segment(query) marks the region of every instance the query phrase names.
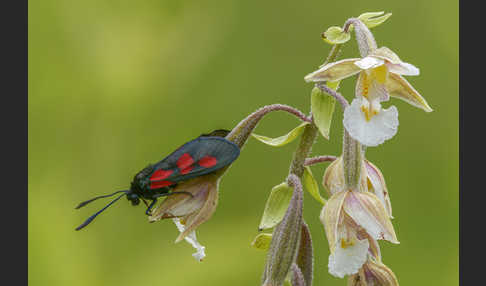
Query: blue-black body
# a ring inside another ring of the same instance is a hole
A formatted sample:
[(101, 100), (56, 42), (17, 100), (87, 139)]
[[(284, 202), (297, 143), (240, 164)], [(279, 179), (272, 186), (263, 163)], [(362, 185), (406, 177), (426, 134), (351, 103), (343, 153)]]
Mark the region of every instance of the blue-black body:
[[(225, 130), (216, 130), (208, 134), (203, 134), (195, 139), (188, 142), (160, 161), (154, 164), (150, 164), (135, 175), (129, 189), (125, 191), (119, 191), (109, 195), (101, 196), (92, 199), (81, 203), (75, 208), (77, 209), (97, 199), (111, 196), (117, 193), (123, 193), (98, 212), (89, 218), (75, 230), (79, 230), (87, 225), (100, 213), (120, 198), (125, 195), (132, 205), (138, 205), (141, 199), (147, 206), (146, 214), (149, 215), (153, 206), (159, 197), (177, 194), (184, 195), (192, 195), (183, 191), (172, 191), (179, 183), (212, 173), (221, 169), (229, 165), (239, 156), (240, 150), (238, 146), (232, 142), (224, 138), (230, 131)], [(146, 200), (152, 200), (149, 206)]]

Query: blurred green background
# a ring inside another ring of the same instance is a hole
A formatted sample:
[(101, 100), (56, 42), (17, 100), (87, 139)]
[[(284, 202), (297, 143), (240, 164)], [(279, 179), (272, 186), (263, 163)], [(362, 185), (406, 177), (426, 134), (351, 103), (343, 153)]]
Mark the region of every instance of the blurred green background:
[[(94, 203), (81, 210), (73, 210), (80, 201), (128, 187), (133, 175), (149, 163), (157, 162), (183, 143), (203, 133), (219, 128), (231, 128), (247, 115), (264, 104), (285, 103), (308, 112), (312, 85), (304, 82), (303, 77), (323, 62), (330, 48), (319, 36), (328, 26), (342, 25), (347, 18), (371, 11), (393, 12), (393, 16), (383, 25), (372, 30), (379, 45), (391, 48), (404, 60), (420, 68), (421, 76), (407, 78), (427, 100), (435, 112), (427, 113), (396, 99), (384, 105), (396, 105), (400, 112), (400, 127), (396, 136), (381, 146), (368, 149), (366, 157), (382, 169), (390, 192), (396, 231), (401, 245), (381, 242), (384, 262), (396, 273), (401, 285), (458, 285), (458, 1), (177, 1), (44, 0), (29, 2), (29, 162), (28, 269), (30, 285), (145, 285), (259, 285), (266, 254), (251, 247), (269, 190), (285, 178), (297, 141), (281, 148), (272, 148), (251, 139), (222, 181), (218, 208), (212, 219), (199, 228), (198, 239), (206, 247), (207, 257), (201, 264), (194, 260), (192, 247), (184, 242), (173, 244), (178, 232), (171, 220), (148, 224), (143, 206), (133, 207), (124, 199), (104, 213), (86, 229), (76, 233), (73, 229), (108, 201)], [(318, 218), (321, 205), (306, 195), (304, 216), (311, 229), (315, 251), (315, 285), (345, 285), (346, 281), (331, 276), (327, 269), (329, 251), (323, 228)], [(263, 119), (255, 133), (271, 136), (282, 135), (299, 123), (286, 113), (275, 113)], [(312, 154), (340, 154), (342, 135), (342, 111), (337, 107), (329, 141), (319, 137)], [(342, 83), (341, 91), (349, 100), (353, 96), (354, 79)], [(342, 57), (358, 56), (354, 40), (345, 46)], [(327, 164), (312, 167), (319, 182)]]

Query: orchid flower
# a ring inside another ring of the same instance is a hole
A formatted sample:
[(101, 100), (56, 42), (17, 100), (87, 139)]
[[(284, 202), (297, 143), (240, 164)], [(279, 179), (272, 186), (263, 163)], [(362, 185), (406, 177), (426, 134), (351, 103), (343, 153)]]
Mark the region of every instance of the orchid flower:
[(385, 46), (374, 50), (367, 56), (363, 58), (356, 58), (346, 59), (324, 65), (304, 78), (307, 82), (338, 81), (354, 75), (359, 74), (356, 86), (356, 97), (345, 111), (343, 122), (345, 128), (354, 139), (367, 146), (376, 146), (391, 138), (396, 134), (398, 125), (398, 112), (395, 106), (385, 109), (381, 107), (381, 102), (388, 101), (391, 95), (428, 112), (433, 111), (423, 98), (401, 75), (418, 75), (420, 70), (411, 64), (401, 61), (397, 55)]
[(176, 240), (178, 242), (184, 239), (194, 247), (198, 251), (193, 255), (199, 262), (205, 257), (204, 246), (200, 245), (196, 238), (195, 230), (200, 225), (209, 219), (215, 211), (218, 200), (218, 192), (219, 174), (210, 174), (179, 184), (173, 191), (184, 191), (193, 195), (189, 196), (180, 195), (167, 197), (153, 212), (149, 219), (150, 223), (156, 221), (163, 219), (172, 218), (180, 233)]

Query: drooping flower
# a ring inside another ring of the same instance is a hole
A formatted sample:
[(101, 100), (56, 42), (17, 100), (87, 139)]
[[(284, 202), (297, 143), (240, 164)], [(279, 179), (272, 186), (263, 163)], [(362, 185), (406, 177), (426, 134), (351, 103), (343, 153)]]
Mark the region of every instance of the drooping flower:
[[(390, 198), (383, 174), (375, 165), (366, 159), (363, 158), (359, 188), (360, 191), (368, 191), (375, 194), (381, 202), (390, 218), (393, 218)], [(323, 177), (322, 184), (327, 191), (329, 196), (331, 196), (338, 192), (346, 190), (344, 175), (343, 159), (341, 155), (329, 165), (326, 169)]]
[(357, 273), (367, 259), (370, 246), (369, 239), (378, 240), (386, 240), (396, 244), (399, 243), (389, 217), (379, 198), (371, 192), (364, 192), (347, 190), (334, 193), (323, 208), (320, 217), (322, 223), (323, 223), (330, 248), (331, 253), (329, 257), (329, 271), (332, 275), (342, 278), (346, 275), (351, 275)]
[(368, 55), (363, 58), (346, 59), (324, 65), (317, 70), (304, 77), (307, 82), (338, 81), (354, 75), (359, 74), (356, 86), (356, 97), (344, 113), (343, 124), (351, 136), (362, 144), (368, 146), (376, 146), (391, 138), (396, 134), (398, 125), (398, 110), (393, 106), (387, 109), (382, 109), (381, 102), (389, 100), (390, 96), (401, 99), (412, 105), (428, 112), (433, 111), (423, 98), (401, 75), (418, 75), (420, 70), (411, 64), (401, 61), (397, 55), (385, 46), (374, 50)]
[(200, 261), (205, 256), (204, 251), (204, 247), (197, 242), (195, 231), (197, 227), (209, 219), (215, 211), (218, 200), (218, 186), (221, 173), (217, 172), (215, 173), (199, 177), (179, 184), (173, 191), (190, 193), (193, 196), (185, 195), (173, 195), (168, 197), (154, 210), (149, 218), (150, 223), (162, 219), (173, 218), (176, 225), (180, 233), (175, 242), (185, 239), (198, 250), (193, 256)]
[(392, 208), (390, 198), (384, 177), (381, 171), (373, 164), (369, 161), (365, 159), (363, 163), (366, 169), (368, 187), (368, 191), (373, 192), (380, 200), (384, 206), (386, 211), (390, 218), (393, 218), (392, 213)]
[(348, 286), (399, 286), (398, 281), (395, 275), (392, 270), (382, 263), (373, 259), (369, 259), (357, 273), (349, 277), (348, 282)]

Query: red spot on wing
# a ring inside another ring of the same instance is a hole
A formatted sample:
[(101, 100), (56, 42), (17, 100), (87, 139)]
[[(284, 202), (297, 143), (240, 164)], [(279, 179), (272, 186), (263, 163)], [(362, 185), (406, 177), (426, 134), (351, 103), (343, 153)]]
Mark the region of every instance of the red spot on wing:
[(194, 167), (195, 166), (190, 166), (186, 168), (181, 170), (180, 173), (180, 174), (184, 174), (182, 175), (189, 173)]
[(170, 176), (174, 171), (172, 170), (165, 170), (162, 169), (155, 171), (150, 178), (151, 181), (155, 181), (162, 180)]
[(203, 167), (208, 168), (213, 166), (216, 165), (217, 161), (217, 159), (215, 157), (211, 156), (205, 156), (199, 160), (198, 164)]
[(156, 182), (152, 182), (150, 186), (150, 189), (156, 189), (165, 187), (175, 184), (174, 182), (168, 181), (158, 181)]
[(191, 166), (194, 162), (193, 158), (191, 157), (189, 153), (183, 153), (185, 154), (181, 155), (176, 164), (181, 171), (181, 174), (183, 170)]

